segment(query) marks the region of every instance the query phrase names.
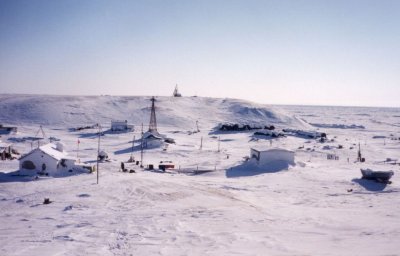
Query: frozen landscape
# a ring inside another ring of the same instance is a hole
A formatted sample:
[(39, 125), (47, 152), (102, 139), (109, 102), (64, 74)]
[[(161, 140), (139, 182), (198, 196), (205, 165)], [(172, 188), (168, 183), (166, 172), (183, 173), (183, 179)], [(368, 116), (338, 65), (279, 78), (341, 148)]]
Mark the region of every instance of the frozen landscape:
[[(19, 175), (18, 159), (0, 161), (0, 255), (400, 255), (400, 180), (398, 159), (400, 155), (400, 109), (390, 108), (296, 106), (263, 105), (242, 100), (198, 97), (155, 97), (158, 132), (175, 140), (175, 144), (167, 144), (143, 150), (143, 166), (154, 165), (156, 170), (146, 170), (133, 163), (126, 163), (132, 154), (137, 161), (141, 159), (140, 140), (142, 122), (147, 131), (150, 117), (151, 97), (105, 96), (50, 96), (2, 94), (0, 98), (0, 124), (18, 127), (17, 133), (1, 134), (1, 141), (9, 143), (21, 154), (26, 154), (38, 145), (30, 140), (42, 126), (46, 138), (60, 139), (72, 158), (79, 158), (81, 163), (95, 164), (98, 150), (98, 128), (79, 130), (73, 128), (102, 124), (101, 149), (109, 154), (109, 161), (100, 162), (98, 185), (95, 172), (60, 177)], [(226, 123), (250, 124), (256, 126), (274, 126), (277, 132), (288, 129), (323, 132), (327, 134), (326, 141), (291, 134), (281, 137), (254, 135), (254, 131), (218, 131), (218, 125)], [(282, 148), (295, 152), (295, 163), (253, 164), (246, 160), (250, 155), (250, 148)], [(395, 171), (390, 185), (361, 179), (360, 168)], [(109, 132), (111, 120), (126, 120), (136, 128), (133, 132)], [(172, 161), (176, 168), (163, 172), (157, 169), (159, 161)], [(136, 173), (120, 171), (121, 161)], [(356, 162), (359, 145), (365, 162)], [(51, 204), (43, 204), (44, 198), (50, 198)], [(336, 160), (327, 159), (328, 154), (336, 156)]]

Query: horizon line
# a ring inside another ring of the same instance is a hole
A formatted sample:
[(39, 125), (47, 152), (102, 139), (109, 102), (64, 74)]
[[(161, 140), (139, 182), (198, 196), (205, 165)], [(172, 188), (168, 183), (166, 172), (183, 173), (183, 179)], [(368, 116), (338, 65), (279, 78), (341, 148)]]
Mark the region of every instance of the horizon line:
[[(349, 108), (347, 107), (364, 108), (390, 108), (395, 109), (400, 108), (400, 106), (387, 106), (369, 105), (371, 106), (363, 105), (331, 105), (315, 104), (309, 103), (305, 104), (299, 103), (268, 103), (260, 102), (242, 98), (226, 97), (218, 97), (206, 96), (193, 95), (189, 96), (181, 96), (182, 98), (187, 97), (211, 98), (218, 99), (223, 99), (242, 100), (251, 102), (264, 105), (283, 106), (291, 106), (314, 107), (344, 107)], [(4, 93), (0, 92), (0, 95), (6, 95), (41, 96), (73, 96), (102, 97), (110, 96), (121, 97), (175, 97), (172, 95), (135, 95), (101, 94), (97, 95), (93, 94), (63, 94), (41, 93)]]

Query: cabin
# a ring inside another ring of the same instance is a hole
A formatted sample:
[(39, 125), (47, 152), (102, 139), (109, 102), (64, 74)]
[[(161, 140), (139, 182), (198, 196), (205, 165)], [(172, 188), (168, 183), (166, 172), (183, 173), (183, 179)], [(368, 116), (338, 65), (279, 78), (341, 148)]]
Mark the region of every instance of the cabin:
[(287, 162), (289, 164), (294, 164), (295, 162), (295, 152), (293, 151), (288, 150), (280, 148), (273, 148), (265, 149), (255, 148), (251, 148), (250, 151), (250, 160), (254, 161), (258, 164), (267, 164), (272, 162), (281, 161)]
[(22, 156), (19, 160), (19, 169), (22, 174), (33, 175), (39, 174), (55, 176), (60, 175), (64, 173), (71, 172), (75, 167), (75, 159), (70, 158), (64, 150), (64, 145), (58, 142), (57, 144), (49, 143), (34, 149), (30, 152)]
[(129, 131), (133, 130), (133, 125), (129, 125), (127, 121), (128, 120), (122, 120), (124, 121), (118, 120), (112, 120), (111, 123), (111, 131)]

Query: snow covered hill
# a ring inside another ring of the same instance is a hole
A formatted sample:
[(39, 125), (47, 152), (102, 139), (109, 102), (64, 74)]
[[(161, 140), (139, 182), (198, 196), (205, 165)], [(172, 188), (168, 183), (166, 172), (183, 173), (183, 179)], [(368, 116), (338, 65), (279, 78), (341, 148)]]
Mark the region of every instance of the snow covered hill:
[[(141, 124), (148, 125), (151, 102), (149, 97), (119, 96), (59, 96), (37, 95), (0, 95), (0, 123), (21, 124), (35, 124), (59, 126), (69, 126), (90, 125), (100, 123), (109, 126), (111, 119), (124, 120), (137, 125)], [(195, 97), (157, 97), (156, 105), (157, 111), (157, 119), (159, 126), (180, 128), (193, 129), (198, 121), (200, 126), (207, 128), (213, 127), (222, 122), (241, 122), (259, 124), (272, 124), (280, 126), (299, 127), (307, 126), (304, 122), (276, 107), (257, 104), (242, 100)]]

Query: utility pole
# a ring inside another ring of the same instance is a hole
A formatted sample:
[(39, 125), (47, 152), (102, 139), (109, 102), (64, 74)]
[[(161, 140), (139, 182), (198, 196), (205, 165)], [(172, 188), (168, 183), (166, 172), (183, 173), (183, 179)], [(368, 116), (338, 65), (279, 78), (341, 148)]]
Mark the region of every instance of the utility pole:
[(99, 129), (98, 132), (98, 145), (97, 160), (97, 184), (99, 184), (99, 161), (100, 147), (100, 143), (101, 129), (101, 125), (98, 124)]
[(218, 138), (218, 152), (220, 152), (220, 135)]
[(141, 135), (142, 135), (141, 140), (141, 158), (140, 167), (143, 168), (143, 124), (142, 122)]
[(80, 141), (78, 138), (77, 145), (77, 159), (78, 163), (80, 163), (79, 156), (79, 149)]
[(132, 144), (131, 155), (129, 160), (131, 161), (129, 162), (133, 162), (133, 154), (134, 146), (135, 138), (135, 134), (133, 137)]
[(359, 142), (359, 147), (357, 160), (360, 162), (362, 162), (362, 157), (360, 144)]
[(203, 141), (203, 137), (201, 137), (201, 139), (200, 150), (202, 150)]

